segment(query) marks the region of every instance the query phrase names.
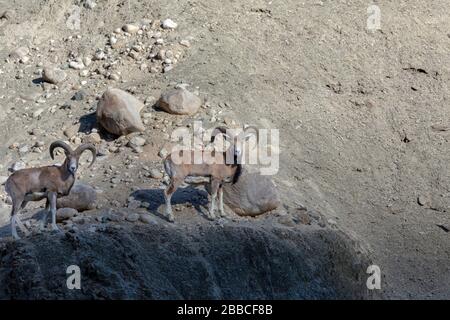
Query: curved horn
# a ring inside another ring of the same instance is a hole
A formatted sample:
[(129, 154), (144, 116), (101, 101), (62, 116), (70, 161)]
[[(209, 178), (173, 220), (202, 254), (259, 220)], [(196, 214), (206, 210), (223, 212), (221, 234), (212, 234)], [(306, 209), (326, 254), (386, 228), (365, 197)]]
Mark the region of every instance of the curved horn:
[(54, 150), (57, 148), (62, 148), (65, 152), (66, 155), (74, 153), (70, 146), (65, 143), (65, 142), (59, 140), (52, 143), (49, 148), (50, 154), (52, 159), (54, 159)]
[(226, 131), (229, 129), (223, 126), (219, 126), (214, 129), (211, 135), (211, 143), (214, 142), (215, 138), (217, 134), (222, 133), (225, 139), (229, 139), (230, 138), (226, 133)]
[(255, 132), (252, 132), (256, 135), (257, 141), (258, 143), (259, 141), (259, 131), (257, 127), (253, 126), (249, 126), (247, 127), (243, 130), (244, 136), (244, 140), (245, 138), (246, 133), (247, 135), (247, 130), (252, 130)]
[(79, 157), (84, 151), (89, 150), (92, 154), (92, 160), (89, 166), (90, 167), (93, 165), (96, 159), (96, 155), (97, 151), (94, 145), (92, 144), (82, 144), (84, 145), (80, 145), (74, 152), (75, 155), (76, 153)]

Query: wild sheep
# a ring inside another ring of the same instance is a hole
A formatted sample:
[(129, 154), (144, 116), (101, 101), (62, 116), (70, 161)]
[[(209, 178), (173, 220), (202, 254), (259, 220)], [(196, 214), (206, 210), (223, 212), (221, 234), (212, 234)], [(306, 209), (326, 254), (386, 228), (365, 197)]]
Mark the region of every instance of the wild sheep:
[(93, 157), (89, 166), (90, 168), (96, 160), (96, 148), (91, 144), (84, 144), (73, 150), (65, 143), (61, 141), (55, 141), (50, 146), (49, 150), (52, 159), (54, 159), (54, 149), (61, 148), (65, 151), (66, 158), (64, 162), (61, 166), (48, 166), (18, 170), (11, 175), (6, 182), (5, 187), (7, 194), (12, 198), (11, 225), (11, 230), (13, 238), (20, 239), (16, 230), (16, 222), (23, 233), (27, 234), (28, 232), (17, 215), (20, 209), (24, 209), (26, 205), (29, 201), (39, 201), (46, 198), (47, 200), (44, 216), (41, 222), (41, 230), (45, 228), (49, 207), (52, 214), (52, 230), (58, 230), (56, 223), (56, 198), (68, 195), (76, 179), (75, 175), (79, 164), (79, 159), (82, 153), (87, 150), (91, 151)]
[[(164, 192), (166, 207), (166, 215), (169, 221), (174, 221), (171, 205), (171, 198), (179, 186), (184, 182), (191, 184), (196, 184), (185, 180), (188, 177), (208, 177), (211, 188), (211, 201), (208, 215), (210, 219), (215, 219), (215, 203), (217, 195), (219, 195), (219, 211), (221, 216), (226, 216), (223, 205), (223, 183), (228, 182), (236, 183), (241, 175), (242, 167), (241, 161), (242, 153), (242, 142), (254, 135), (259, 139), (258, 132), (255, 127), (247, 127), (244, 131), (237, 135), (232, 134), (231, 130), (224, 127), (216, 127), (213, 131), (211, 137), (211, 143), (214, 142), (216, 135), (221, 133), (230, 144), (229, 148), (222, 152), (211, 152), (211, 158), (208, 158), (209, 153), (202, 151), (198, 151), (182, 150), (177, 154), (178, 160), (184, 156), (192, 160), (187, 162), (174, 161), (174, 153), (170, 154), (165, 158), (163, 162), (165, 170), (171, 180)], [(196, 152), (200, 152), (201, 159), (198, 163), (193, 161)], [(255, 130), (249, 134), (247, 130)]]

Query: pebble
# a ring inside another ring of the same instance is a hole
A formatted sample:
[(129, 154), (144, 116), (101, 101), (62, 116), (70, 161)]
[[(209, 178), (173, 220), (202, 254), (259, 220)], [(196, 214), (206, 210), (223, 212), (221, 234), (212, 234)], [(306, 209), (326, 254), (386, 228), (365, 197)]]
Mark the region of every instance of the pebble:
[(156, 222), (151, 215), (147, 214), (140, 214), (139, 219), (142, 222), (148, 224), (157, 224), (157, 220)]
[(72, 98), (72, 100), (79, 101), (83, 100), (85, 99), (87, 94), (86, 93), (84, 90), (79, 90), (81, 91), (77, 91)]
[(84, 6), (88, 9), (93, 9), (95, 8), (97, 4), (96, 5), (95, 1), (91, 0), (87, 0), (84, 2)]
[(94, 59), (97, 60), (102, 60), (106, 59), (106, 54), (103, 52), (105, 51), (99, 50), (95, 52)]
[(44, 111), (44, 110), (45, 109), (41, 108), (39, 109), (34, 112), (33, 113), (32, 117), (36, 119), (37, 118), (39, 118)]
[(25, 169), (26, 167), (25, 163), (22, 161), (18, 161), (14, 163), (13, 163), (10, 168), (10, 171), (15, 172), (19, 170)]
[(96, 133), (91, 133), (83, 138), (83, 143), (88, 143), (97, 144), (101, 142), (102, 140), (100, 134)]
[(156, 179), (160, 179), (164, 176), (163, 175), (160, 171), (160, 170), (154, 168), (150, 170), (149, 175), (151, 178)]
[(92, 62), (92, 61), (91, 57), (87, 56), (86, 56), (82, 58), (82, 63), (86, 66), (90, 66)]
[(74, 61), (70, 61), (69, 63), (69, 67), (76, 70), (81, 70), (85, 68), (85, 65), (81, 62)]
[(181, 40), (180, 43), (180, 45), (187, 47), (190, 47), (191, 45), (189, 41), (187, 40)]
[(63, 132), (66, 137), (70, 139), (76, 135), (78, 131), (78, 127), (77, 125), (73, 125), (73, 126), (66, 128)]
[(169, 153), (168, 152), (165, 148), (163, 148), (159, 151), (158, 156), (162, 158), (166, 158)]
[(23, 59), (28, 55), (29, 51), (30, 50), (26, 47), (19, 47), (9, 54), (9, 58), (10, 57), (18, 60)]
[(122, 27), (123, 31), (124, 31), (131, 34), (137, 33), (139, 29), (139, 26), (132, 24), (127, 24)]
[(47, 66), (48, 67), (44, 67), (42, 76), (43, 80), (49, 83), (55, 84), (59, 84), (60, 83), (66, 79), (66, 73), (63, 71), (55, 67), (51, 67)]
[(128, 143), (129, 146), (132, 147), (140, 147), (145, 145), (146, 141), (146, 139), (142, 137), (138, 136), (133, 136)]
[(177, 28), (178, 25), (173, 20), (169, 19), (166, 19), (162, 21), (161, 26), (164, 29), (173, 29)]
[(126, 217), (127, 222), (128, 221), (131, 222), (137, 222), (139, 220), (140, 216), (138, 213), (132, 213), (130, 214)]
[(114, 73), (110, 75), (109, 78), (111, 80), (118, 81), (120, 80), (120, 76), (117, 74)]

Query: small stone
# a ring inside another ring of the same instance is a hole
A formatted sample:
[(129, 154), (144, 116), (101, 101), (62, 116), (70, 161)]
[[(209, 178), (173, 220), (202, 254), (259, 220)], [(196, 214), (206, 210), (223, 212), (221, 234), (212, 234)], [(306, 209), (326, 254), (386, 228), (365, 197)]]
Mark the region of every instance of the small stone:
[(147, 214), (140, 214), (139, 219), (142, 222), (148, 224), (157, 224), (157, 220), (156, 222), (153, 217), (151, 215)]
[(97, 133), (91, 133), (83, 138), (83, 143), (88, 143), (97, 144), (101, 142), (102, 141), (101, 136)]
[(66, 73), (63, 71), (55, 67), (44, 67), (42, 76), (43, 80), (49, 83), (55, 84), (59, 84), (60, 83), (66, 79)]
[(20, 154), (24, 154), (29, 152), (29, 146), (27, 145), (25, 145), (21, 147), (18, 149), (18, 151)]
[(98, 50), (95, 54), (94, 56), (95, 60), (102, 60), (106, 59), (106, 55), (102, 50)]
[(9, 58), (10, 57), (17, 60), (23, 59), (28, 55), (29, 51), (30, 50), (26, 47), (19, 47), (9, 54)]
[(169, 65), (165, 67), (164, 66), (163, 72), (166, 73), (172, 70), (173, 69), (173, 65)]
[(149, 173), (149, 176), (154, 179), (159, 179), (163, 178), (163, 175), (160, 170), (156, 169), (151, 169)]
[(191, 46), (190, 42), (187, 40), (181, 40), (180, 43), (182, 46), (189, 47)]
[(88, 9), (93, 9), (95, 8), (97, 4), (96, 5), (95, 1), (91, 0), (86, 0), (84, 3), (84, 7), (86, 7)]
[(183, 115), (191, 115), (197, 112), (200, 107), (202, 103), (201, 99), (197, 96), (187, 90), (183, 88), (178, 88), (163, 94), (159, 100), (158, 103), (159, 108), (167, 112), (172, 114)]
[(166, 19), (162, 21), (161, 26), (164, 29), (173, 29), (177, 28), (178, 25), (173, 20), (169, 19)]
[(36, 119), (37, 118), (39, 118), (44, 111), (44, 110), (45, 109), (41, 108), (39, 109), (34, 112), (33, 113), (32, 117)]
[(111, 80), (118, 81), (120, 80), (120, 76), (117, 74), (114, 73), (110, 75), (109, 78)]
[(66, 137), (70, 139), (76, 135), (78, 131), (78, 127), (77, 125), (73, 125), (73, 126), (66, 128), (63, 132)]
[(86, 56), (82, 58), (82, 62), (86, 67), (90, 65), (91, 65), (92, 61), (91, 57), (87, 56)]
[(84, 69), (85, 66), (84, 65), (82, 62), (72, 61), (69, 62), (69, 67), (73, 69), (78, 70)]
[(166, 158), (169, 153), (168, 152), (165, 148), (163, 148), (159, 151), (158, 156), (162, 158)]
[(124, 31), (131, 34), (137, 33), (139, 29), (139, 26), (132, 24), (127, 24), (122, 27), (123, 31)]
[(334, 226), (338, 225), (337, 224), (337, 222), (333, 219), (328, 219), (327, 221), (329, 225)]
[(70, 208), (61, 208), (57, 210), (56, 215), (57, 222), (62, 222), (62, 221), (70, 219), (74, 217), (78, 214), (78, 211), (76, 209)]
[(140, 216), (138, 213), (132, 213), (130, 214), (126, 217), (127, 222), (128, 221), (131, 222), (137, 222), (139, 220)]
[(128, 146), (133, 147), (140, 147), (145, 145), (146, 141), (146, 139), (142, 137), (138, 136), (133, 136), (128, 143)]
[(77, 91), (72, 98), (72, 100), (79, 101), (84, 100), (86, 96), (86, 92), (83, 90), (79, 90), (81, 91)]

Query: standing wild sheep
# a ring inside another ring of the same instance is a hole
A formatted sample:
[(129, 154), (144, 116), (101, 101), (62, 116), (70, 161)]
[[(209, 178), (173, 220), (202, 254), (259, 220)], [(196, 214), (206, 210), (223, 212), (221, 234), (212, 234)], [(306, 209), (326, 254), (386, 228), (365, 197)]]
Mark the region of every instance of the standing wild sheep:
[(49, 150), (52, 159), (54, 159), (54, 149), (61, 148), (65, 151), (66, 158), (64, 162), (61, 166), (47, 166), (35, 168), (29, 168), (16, 171), (7, 180), (5, 186), (6, 191), (12, 200), (11, 225), (12, 236), (16, 239), (20, 239), (16, 230), (16, 222), (23, 233), (29, 233), (18, 217), (19, 210), (24, 208), (29, 201), (39, 201), (46, 198), (47, 199), (44, 217), (41, 222), (41, 230), (44, 229), (46, 222), (49, 208), (52, 214), (52, 230), (58, 230), (56, 223), (56, 198), (68, 195), (75, 181), (75, 175), (78, 168), (79, 160), (82, 153), (87, 150), (91, 151), (93, 157), (89, 167), (92, 166), (96, 158), (96, 150), (93, 144), (84, 144), (73, 150), (65, 143), (61, 141), (55, 141), (50, 146)]
[[(216, 160), (211, 162), (207, 161), (208, 156), (205, 151), (200, 151), (182, 150), (178, 155), (183, 156), (183, 152), (188, 152), (188, 158), (192, 161), (179, 163), (179, 161), (174, 161), (174, 154), (170, 154), (165, 158), (163, 162), (165, 170), (170, 178), (170, 182), (164, 193), (166, 205), (166, 215), (169, 221), (174, 221), (171, 205), (171, 198), (177, 189), (183, 182), (193, 183), (185, 180), (186, 177), (208, 177), (211, 188), (211, 201), (209, 209), (209, 218), (214, 220), (215, 204), (217, 195), (219, 195), (219, 211), (221, 216), (225, 216), (223, 204), (223, 183), (228, 182), (237, 183), (242, 170), (242, 142), (248, 139), (253, 135), (259, 138), (257, 129), (254, 127), (247, 127), (240, 135), (230, 135), (232, 132), (225, 127), (217, 127), (212, 131), (211, 142), (214, 142), (216, 135), (220, 133), (230, 144), (229, 148), (223, 152), (217, 153), (213, 151), (212, 156)], [(200, 152), (202, 161), (194, 164), (195, 152)], [(250, 129), (254, 131), (248, 133)]]

